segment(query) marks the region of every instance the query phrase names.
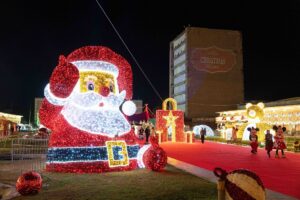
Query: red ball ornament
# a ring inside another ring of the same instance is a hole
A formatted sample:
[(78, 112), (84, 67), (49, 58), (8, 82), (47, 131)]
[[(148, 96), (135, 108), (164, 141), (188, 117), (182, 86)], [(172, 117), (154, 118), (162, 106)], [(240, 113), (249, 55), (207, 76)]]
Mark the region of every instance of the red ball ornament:
[(167, 155), (165, 151), (160, 147), (151, 147), (150, 149), (146, 151), (144, 157), (144, 161), (146, 168), (150, 169), (154, 171), (160, 171), (166, 166), (167, 162)]
[(37, 194), (40, 190), (42, 186), (42, 179), (39, 173), (31, 171), (30, 172), (24, 173), (20, 176), (19, 177), (16, 183), (16, 188), (18, 192), (22, 195), (30, 195)]

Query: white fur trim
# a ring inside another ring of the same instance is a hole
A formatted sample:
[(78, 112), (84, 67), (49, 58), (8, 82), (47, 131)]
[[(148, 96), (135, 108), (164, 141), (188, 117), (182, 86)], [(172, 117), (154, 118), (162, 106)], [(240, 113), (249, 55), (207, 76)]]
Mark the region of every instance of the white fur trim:
[(44, 90), (44, 95), (49, 102), (54, 105), (62, 106), (66, 104), (65, 103), (68, 101), (68, 97), (66, 98), (61, 98), (57, 97), (51, 92), (50, 88), (50, 84), (47, 84)]
[(125, 115), (130, 116), (134, 114), (135, 114), (136, 110), (136, 106), (134, 102), (132, 101), (125, 101), (122, 106), (122, 111)]
[(113, 64), (108, 62), (101, 61), (87, 60), (82, 60), (78, 61), (70, 62), (73, 64), (80, 70), (78, 71), (90, 71), (88, 70), (97, 71), (101, 71), (113, 74), (116, 78), (118, 76), (119, 72), (118, 68)]
[(141, 168), (145, 168), (145, 165), (143, 161), (143, 157), (144, 153), (152, 146), (149, 144), (147, 145), (145, 145), (138, 151), (137, 158), (138, 167)]

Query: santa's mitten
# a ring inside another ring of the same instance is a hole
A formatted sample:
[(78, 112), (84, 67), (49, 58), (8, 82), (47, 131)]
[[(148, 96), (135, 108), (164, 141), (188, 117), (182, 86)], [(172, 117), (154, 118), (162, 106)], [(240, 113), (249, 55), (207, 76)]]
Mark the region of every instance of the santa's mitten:
[(166, 166), (167, 162), (167, 155), (166, 153), (161, 147), (157, 146), (151, 146), (145, 153), (143, 157), (143, 160), (146, 168), (150, 169), (154, 171), (160, 171)]
[(50, 80), (50, 89), (53, 94), (57, 97), (64, 98), (68, 97), (71, 93), (79, 78), (79, 72), (77, 68), (71, 63), (67, 62), (66, 58), (65, 57), (61, 55), (59, 58), (59, 62), (52, 74)]

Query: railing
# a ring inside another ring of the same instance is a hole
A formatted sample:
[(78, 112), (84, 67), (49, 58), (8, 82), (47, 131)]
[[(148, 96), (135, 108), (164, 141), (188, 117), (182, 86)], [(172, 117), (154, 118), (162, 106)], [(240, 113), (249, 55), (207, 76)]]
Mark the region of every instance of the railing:
[(11, 159), (12, 161), (16, 159), (23, 159), (21, 160), (28, 159), (45, 157), (47, 153), (48, 143), (48, 139), (27, 139), (19, 138), (17, 139), (13, 139), (11, 145)]
[(30, 139), (16, 138), (18, 139), (13, 139), (11, 142), (11, 161), (14, 167), (15, 167), (22, 171), (34, 170), (35, 171), (40, 171), (44, 169), (45, 165), (46, 158), (48, 146), (48, 139)]

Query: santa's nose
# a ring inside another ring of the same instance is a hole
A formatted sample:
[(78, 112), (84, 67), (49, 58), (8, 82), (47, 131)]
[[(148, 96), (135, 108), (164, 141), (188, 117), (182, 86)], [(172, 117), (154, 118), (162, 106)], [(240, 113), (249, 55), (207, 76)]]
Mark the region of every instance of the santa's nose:
[(100, 94), (101, 95), (105, 97), (107, 97), (110, 92), (109, 88), (105, 86), (101, 87), (99, 92)]

